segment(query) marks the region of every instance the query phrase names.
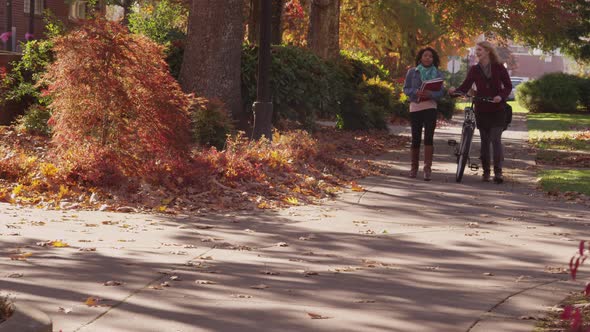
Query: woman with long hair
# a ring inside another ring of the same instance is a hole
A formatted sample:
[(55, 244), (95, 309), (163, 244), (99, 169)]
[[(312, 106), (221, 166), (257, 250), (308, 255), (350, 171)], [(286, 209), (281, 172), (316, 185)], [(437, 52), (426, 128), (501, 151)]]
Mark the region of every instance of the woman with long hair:
[(431, 178), (433, 155), (433, 140), (437, 117), (437, 102), (443, 95), (443, 88), (437, 91), (423, 90), (420, 89), (423, 82), (437, 78), (442, 78), (442, 74), (438, 69), (440, 62), (438, 54), (432, 47), (426, 47), (419, 51), (416, 58), (416, 66), (408, 70), (405, 81), (403, 90), (410, 100), (410, 112), (412, 139), (411, 152), (411, 167), (409, 175), (410, 178), (416, 178), (419, 167), (420, 150), (423, 128), (424, 130), (424, 180), (430, 182)]
[(504, 153), (501, 138), (506, 123), (505, 104), (512, 89), (512, 84), (507, 70), (501, 62), (494, 47), (489, 41), (483, 41), (476, 44), (475, 53), (478, 59), (478, 63), (470, 68), (464, 82), (456, 89), (450, 87), (449, 94), (458, 91), (466, 94), (475, 83), (477, 97), (492, 98), (492, 103), (479, 100), (475, 100), (475, 107), (476, 123), (480, 133), (481, 143), (480, 157), (483, 170), (482, 181), (490, 182), (490, 144), (493, 149), (494, 183), (503, 183), (503, 167)]

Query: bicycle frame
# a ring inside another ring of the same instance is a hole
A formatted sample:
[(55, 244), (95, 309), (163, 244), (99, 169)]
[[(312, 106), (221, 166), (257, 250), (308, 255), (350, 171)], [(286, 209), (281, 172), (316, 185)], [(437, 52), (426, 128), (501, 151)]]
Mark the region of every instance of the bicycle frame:
[(455, 147), (455, 156), (457, 157), (457, 161), (456, 182), (461, 182), (463, 177), (464, 171), (467, 164), (472, 171), (477, 171), (480, 167), (476, 164), (471, 164), (470, 155), (471, 146), (476, 126), (476, 121), (474, 109), (474, 98), (471, 98), (471, 105), (464, 108), (464, 121), (462, 127), (461, 140), (457, 148), (457, 142), (453, 140), (449, 140), (448, 144)]

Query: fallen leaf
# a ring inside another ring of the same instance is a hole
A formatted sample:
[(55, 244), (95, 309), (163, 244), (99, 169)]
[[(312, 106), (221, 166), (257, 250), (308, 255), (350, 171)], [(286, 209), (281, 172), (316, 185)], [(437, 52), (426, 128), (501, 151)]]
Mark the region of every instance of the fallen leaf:
[(276, 244), (278, 247), (288, 247), (288, 244), (285, 242), (280, 242)]
[(195, 283), (198, 284), (208, 285), (217, 284), (216, 282), (209, 280), (195, 280)]
[(494, 274), (492, 273), (487, 272), (482, 274), (485, 276), (494, 276)]
[(13, 273), (6, 276), (9, 278), (21, 278), (25, 275), (21, 273)]
[(105, 221), (100, 222), (104, 225), (115, 225), (120, 223), (116, 221), (112, 221), (108, 220), (106, 221)]
[(281, 274), (279, 272), (269, 271), (260, 271), (260, 274), (271, 275), (277, 275)]
[(319, 275), (319, 273), (314, 271), (304, 271), (303, 273), (305, 277)]
[(312, 319), (328, 319), (332, 317), (330, 317), (324, 316), (316, 313), (312, 313), (308, 312), (308, 316)]
[(376, 303), (376, 300), (369, 299), (365, 299), (363, 300), (358, 300), (354, 302), (356, 303)]
[(95, 297), (88, 297), (85, 302), (86, 305), (90, 307), (97, 306), (99, 306), (100, 299)]
[(24, 253), (13, 255), (11, 255), (10, 258), (12, 260), (22, 261), (26, 261), (27, 259), (28, 258), (32, 256), (32, 253), (30, 252), (26, 252)]
[(342, 267), (331, 269), (329, 271), (338, 273), (343, 272), (352, 272), (360, 269), (362, 268), (349, 266), (347, 267)]
[(55, 240), (57, 241), (53, 241), (49, 244), (53, 247), (59, 248), (64, 247), (69, 247), (69, 244), (64, 242), (60, 240)]
[(93, 247), (90, 247), (86, 248), (80, 248), (79, 251), (88, 252), (95, 252), (96, 250), (97, 249)]
[(175, 276), (171, 276), (169, 279), (173, 281), (180, 281), (182, 280), (180, 276), (174, 275)]
[(122, 282), (118, 281), (108, 281), (104, 283), (104, 286), (119, 286), (123, 284)]
[(250, 288), (254, 289), (258, 289), (260, 290), (269, 288), (270, 287), (264, 284), (259, 284), (257, 285), (251, 286)]
[(198, 229), (209, 229), (213, 228), (213, 226), (205, 225), (196, 225), (195, 227)]
[(289, 197), (284, 200), (284, 201), (292, 205), (299, 205), (299, 200), (297, 198), (293, 197)]
[(73, 309), (71, 308), (67, 308), (59, 307), (58, 312), (61, 312), (67, 314), (73, 311)]
[(239, 294), (236, 294), (232, 295), (232, 297), (237, 298), (252, 298), (252, 296), (251, 295)]
[(352, 181), (354, 182), (351, 182), (351, 187), (352, 191), (359, 192), (364, 192), (365, 190), (364, 188), (359, 185), (358, 184), (356, 181)]

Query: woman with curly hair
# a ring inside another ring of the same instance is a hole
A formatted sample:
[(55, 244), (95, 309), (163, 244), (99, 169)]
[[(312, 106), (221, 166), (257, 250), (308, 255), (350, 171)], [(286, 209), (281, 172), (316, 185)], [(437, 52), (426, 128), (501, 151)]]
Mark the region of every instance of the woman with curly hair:
[(403, 90), (410, 100), (410, 114), (412, 138), (411, 153), (411, 168), (409, 174), (409, 178), (416, 178), (419, 168), (420, 150), (423, 128), (424, 130), (424, 181), (431, 181), (433, 154), (433, 140), (437, 117), (437, 102), (443, 95), (443, 88), (437, 91), (425, 90), (421, 91), (421, 87), (423, 82), (437, 78), (442, 78), (442, 74), (438, 69), (440, 62), (438, 54), (432, 47), (426, 47), (419, 51), (416, 58), (416, 66), (408, 70), (405, 81)]

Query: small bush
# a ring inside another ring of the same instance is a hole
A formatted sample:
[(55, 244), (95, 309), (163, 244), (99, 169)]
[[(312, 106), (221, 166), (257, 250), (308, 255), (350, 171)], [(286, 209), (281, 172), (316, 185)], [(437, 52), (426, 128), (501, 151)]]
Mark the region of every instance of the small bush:
[(163, 59), (163, 48), (145, 37), (131, 34), (118, 23), (98, 19), (87, 21), (76, 30), (55, 40), (56, 61), (51, 65), (43, 80), (49, 84), (48, 93), (52, 99), (49, 109), (53, 112), (50, 121), (53, 132), (54, 153), (63, 167), (71, 171), (73, 178), (100, 185), (120, 176), (147, 179), (172, 171), (188, 152), (190, 97), (184, 94), (176, 80), (169, 74), (168, 67)]
[(341, 113), (337, 116), (337, 129), (350, 130), (387, 129), (387, 111), (381, 106), (365, 101), (363, 96), (358, 93), (351, 93), (345, 97), (342, 106)]
[(536, 80), (524, 82), (517, 87), (517, 99), (520, 105), (526, 108), (531, 112), (536, 113), (553, 112), (557, 113), (562, 112), (573, 112), (577, 110), (577, 106), (580, 99), (580, 92), (578, 84), (578, 79), (576, 76), (562, 73), (547, 74)]
[(377, 76), (363, 81), (358, 88), (359, 93), (363, 96), (363, 103), (368, 103), (376, 105), (383, 109), (386, 115), (398, 118), (408, 118), (409, 114), (409, 103), (404, 102), (402, 94), (402, 86), (396, 83), (384, 80)]
[(357, 52), (343, 50), (341, 53), (342, 60), (341, 58), (342, 65), (346, 68), (348, 73), (356, 84), (359, 84), (368, 78), (378, 77), (384, 80), (389, 77), (389, 71), (376, 59), (364, 53), (356, 51)]
[(20, 116), (17, 120), (17, 127), (22, 131), (33, 134), (38, 135), (48, 136), (52, 133), (48, 125), (48, 120), (50, 119), (51, 115), (50, 111), (44, 106), (33, 104), (26, 110), (24, 115)]
[(437, 102), (437, 110), (442, 114), (444, 119), (449, 120), (451, 119), (455, 111), (456, 105), (456, 99), (451, 98), (447, 96), (445, 96)]
[(47, 100), (42, 100), (41, 91), (46, 87), (37, 84), (41, 77), (46, 71), (47, 67), (55, 60), (53, 49), (53, 38), (63, 35), (65, 33), (65, 29), (62, 23), (50, 14), (46, 14), (44, 18), (45, 22), (45, 32), (47, 39), (34, 40), (21, 44), (23, 49), (21, 59), (13, 64), (13, 67), (10, 72), (2, 81), (2, 85), (4, 92), (0, 99), (0, 101), (13, 101), (18, 102), (25, 101), (27, 105), (34, 104), (46, 104)]
[(213, 146), (220, 150), (224, 148), (227, 136), (233, 129), (232, 119), (227, 112), (223, 103), (217, 100), (209, 101), (203, 98), (198, 98), (191, 115), (192, 121), (193, 136), (196, 142), (202, 145)]
[(580, 98), (580, 106), (586, 110), (590, 111), (590, 78), (579, 78), (578, 81), (578, 87)]

